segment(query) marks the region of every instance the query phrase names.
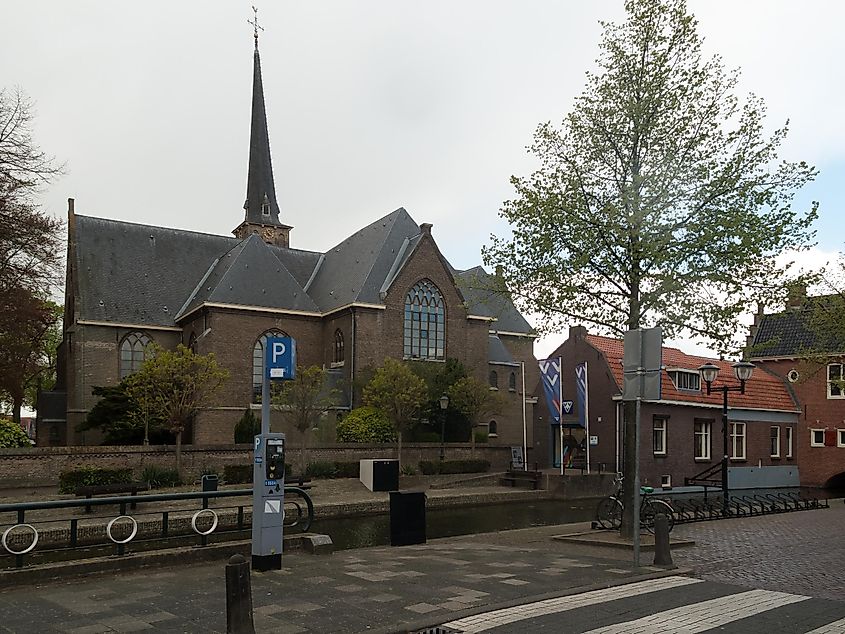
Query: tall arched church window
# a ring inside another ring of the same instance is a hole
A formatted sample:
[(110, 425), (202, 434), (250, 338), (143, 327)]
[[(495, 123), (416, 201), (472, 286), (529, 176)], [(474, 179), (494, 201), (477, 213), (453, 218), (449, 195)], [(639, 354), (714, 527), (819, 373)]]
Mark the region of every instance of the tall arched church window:
[(277, 329), (273, 329), (267, 331), (260, 336), (254, 345), (253, 350), (253, 402), (257, 402), (261, 395), (264, 370), (264, 353), (267, 339), (271, 337), (284, 336), (288, 336), (282, 331)]
[(334, 344), (333, 363), (343, 363), (345, 359), (344, 342), (343, 334), (341, 330), (337, 329), (334, 334)]
[(494, 370), (489, 371), (489, 385), (491, 388), (498, 389), (498, 373)]
[(488, 436), (491, 437), (497, 437), (497, 433), (498, 429), (497, 427), (497, 423), (495, 420), (491, 420), (488, 424)]
[(415, 284), (406, 295), (404, 318), (404, 357), (408, 358), (431, 359), (445, 360), (445, 303), (441, 293), (434, 283), (427, 279), (423, 279)]
[(515, 372), (511, 372), (509, 376), (509, 380), (508, 387), (510, 392), (516, 391), (516, 376)]
[(120, 378), (122, 379), (138, 371), (147, 357), (147, 348), (152, 341), (150, 337), (141, 332), (131, 332), (125, 336), (120, 345)]

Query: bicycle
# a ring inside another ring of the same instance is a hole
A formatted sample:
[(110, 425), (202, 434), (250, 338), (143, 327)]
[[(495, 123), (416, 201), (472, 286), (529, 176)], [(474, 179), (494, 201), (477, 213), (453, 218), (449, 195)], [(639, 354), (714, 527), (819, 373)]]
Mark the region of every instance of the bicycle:
[[(664, 500), (652, 497), (653, 487), (641, 486), (640, 521), (641, 528), (645, 528), (649, 533), (654, 533), (655, 518), (659, 513), (667, 516), (669, 533), (674, 528), (674, 510), (670, 504)], [(618, 530), (621, 524), (624, 507), (622, 500), (622, 492), (623, 478), (622, 474), (617, 474), (614, 483), (616, 487), (616, 492), (600, 501), (597, 507), (596, 519), (603, 529)]]

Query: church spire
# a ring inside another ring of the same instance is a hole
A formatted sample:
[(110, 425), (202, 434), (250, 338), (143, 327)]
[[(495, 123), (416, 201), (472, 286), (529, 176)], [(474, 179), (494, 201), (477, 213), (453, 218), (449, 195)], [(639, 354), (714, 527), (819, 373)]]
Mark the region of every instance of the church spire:
[(281, 246), (288, 246), (290, 227), (281, 223), (279, 217), (279, 209), (276, 196), (271, 158), (258, 45), (258, 32), (264, 28), (258, 25), (257, 10), (254, 6), (255, 19), (247, 22), (253, 25), (255, 42), (251, 115), (251, 122), (247, 190), (247, 196), (244, 205), (245, 214), (243, 223), (232, 232), (241, 239), (252, 233), (260, 233), (261, 237), (267, 242)]

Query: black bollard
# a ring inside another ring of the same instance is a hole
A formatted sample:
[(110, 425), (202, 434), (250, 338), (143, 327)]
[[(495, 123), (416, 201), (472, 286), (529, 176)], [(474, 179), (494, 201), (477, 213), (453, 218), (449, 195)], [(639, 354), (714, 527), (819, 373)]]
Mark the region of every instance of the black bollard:
[(655, 550), (654, 565), (662, 567), (671, 568), (675, 567), (672, 560), (670, 548), (669, 531), (668, 518), (663, 514), (657, 514), (655, 518), (654, 534), (655, 542)]
[(252, 610), (252, 601), (249, 563), (243, 555), (237, 554), (232, 556), (226, 566), (226, 601), (227, 623), (227, 634), (255, 634)]

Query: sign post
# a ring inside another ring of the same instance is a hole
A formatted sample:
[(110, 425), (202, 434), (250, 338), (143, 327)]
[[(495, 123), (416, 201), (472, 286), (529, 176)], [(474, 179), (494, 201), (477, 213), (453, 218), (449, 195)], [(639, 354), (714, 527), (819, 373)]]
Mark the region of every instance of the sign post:
[(271, 398), (270, 381), (275, 380), (290, 380), (295, 378), (296, 358), (295, 341), (289, 337), (268, 337), (265, 343), (264, 368), (262, 375), (262, 402), (261, 433), (254, 437), (252, 539), (252, 569), (258, 571), (281, 569), (281, 560), (283, 537), (285, 460), (285, 434), (270, 432), (270, 402)]

